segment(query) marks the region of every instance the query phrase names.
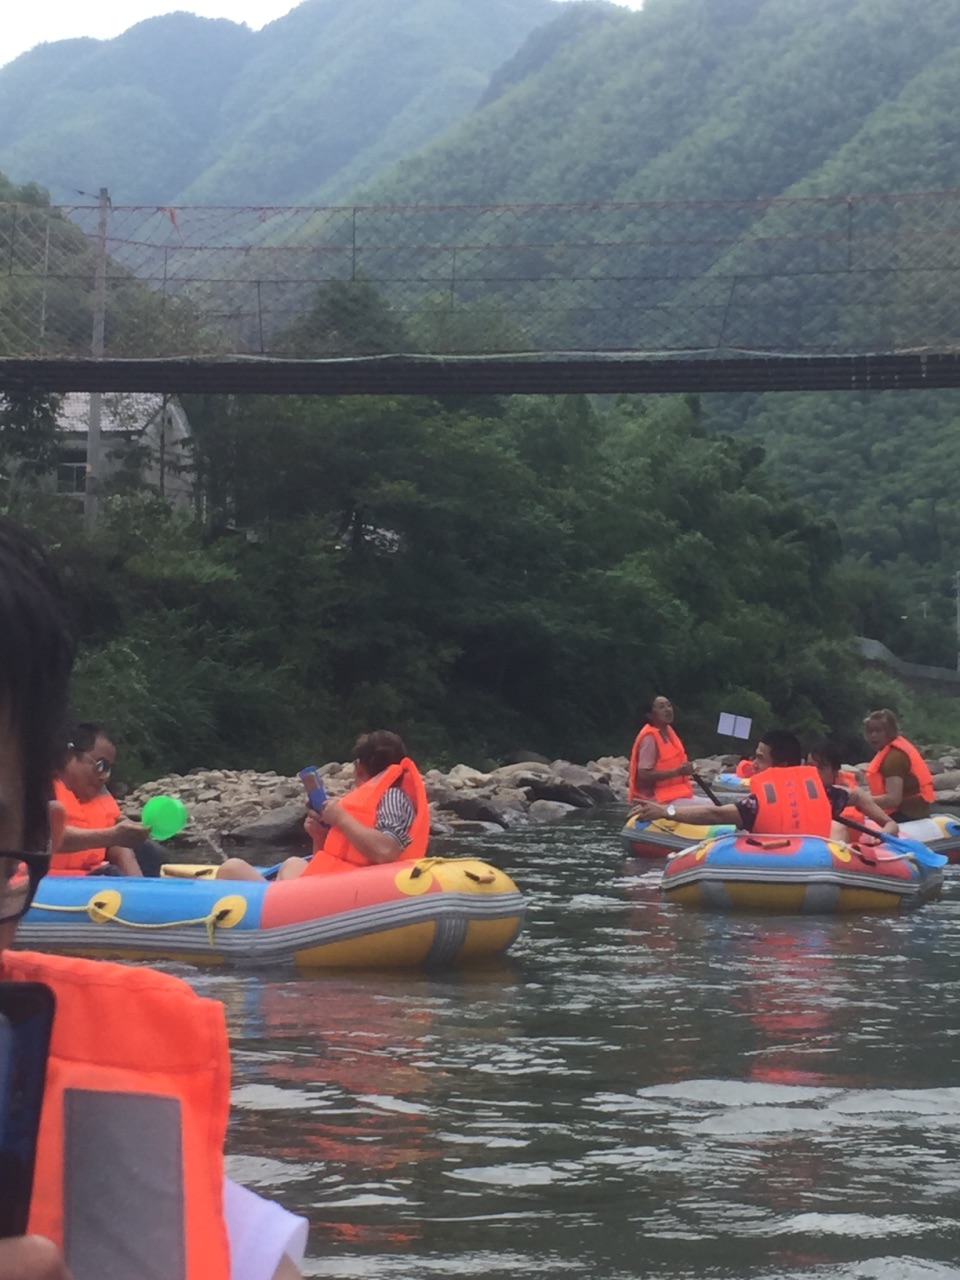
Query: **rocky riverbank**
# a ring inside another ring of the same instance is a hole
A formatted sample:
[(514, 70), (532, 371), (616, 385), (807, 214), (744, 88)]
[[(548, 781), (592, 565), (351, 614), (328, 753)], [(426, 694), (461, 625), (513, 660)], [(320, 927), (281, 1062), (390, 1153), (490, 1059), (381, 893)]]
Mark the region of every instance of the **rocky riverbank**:
[[(558, 822), (576, 810), (626, 802), (628, 763), (627, 757), (604, 757), (581, 766), (564, 760), (529, 759), (484, 773), (461, 763), (446, 773), (433, 769), (424, 774), (434, 834), (495, 833), (528, 825)], [(252, 771), (197, 770), (187, 775), (169, 775), (141, 786), (124, 798), (124, 811), (134, 815), (153, 794), (172, 794), (182, 799), (192, 818), (179, 843), (200, 849), (212, 845), (274, 844), (290, 847), (304, 846), (304, 798), (299, 778)], [(927, 757), (940, 805), (960, 805), (960, 749), (931, 748)], [(320, 768), (328, 794), (336, 798), (353, 785), (352, 764), (332, 762)], [(698, 773), (709, 782), (736, 761), (734, 756), (715, 756), (694, 761)]]

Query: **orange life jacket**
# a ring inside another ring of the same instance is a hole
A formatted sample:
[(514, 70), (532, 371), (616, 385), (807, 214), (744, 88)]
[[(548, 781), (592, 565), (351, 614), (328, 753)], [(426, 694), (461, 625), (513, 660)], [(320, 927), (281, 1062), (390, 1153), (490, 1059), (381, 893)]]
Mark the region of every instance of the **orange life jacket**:
[[(670, 725), (665, 726), (668, 740), (663, 739), (660, 730), (652, 725), (646, 724), (641, 729), (634, 742), (630, 758), (628, 801), (643, 798), (636, 784), (636, 768), (640, 747), (643, 740), (652, 735), (656, 741), (657, 753), (654, 768), (658, 771), (670, 770), (687, 761), (687, 756), (681, 740)], [(654, 797), (657, 803), (668, 803), (679, 798), (690, 798), (693, 794), (692, 785), (688, 777), (680, 775), (653, 783)]]
[(756, 764), (751, 760), (746, 759), (738, 761), (735, 771), (737, 777), (744, 778), (748, 778), (754, 775), (756, 768)]
[[(881, 771), (882, 764), (891, 749), (897, 748), (907, 755), (911, 772), (918, 784), (918, 796), (908, 796), (904, 793), (903, 800), (910, 800), (918, 797), (928, 803), (933, 803), (935, 796), (931, 774), (926, 764), (915, 747), (905, 738), (898, 736), (882, 748), (873, 758), (867, 767), (867, 782), (872, 795), (879, 796), (885, 793), (885, 781)], [(887, 812), (893, 812), (896, 806), (883, 806)]]
[[(115, 798), (106, 789), (89, 801), (81, 801), (69, 787), (59, 779), (54, 779), (55, 799), (65, 807), (67, 826), (85, 829), (102, 829), (112, 827), (120, 816), (120, 809)], [(83, 874), (103, 864), (106, 859), (106, 847), (83, 849), (72, 853), (54, 852), (47, 875)]]
[(96, 961), (7, 951), (0, 956), (0, 978), (45, 983), (53, 990), (56, 1004), (38, 1140), (37, 1157), (28, 1231), (45, 1236), (59, 1245), (75, 1275), (167, 1275), (188, 1280), (230, 1280), (229, 1246), (223, 1210), (223, 1148), (229, 1108), (230, 1064), (223, 1005), (197, 996), (183, 980), (148, 969)]
[(832, 817), (831, 805), (817, 770), (810, 766), (772, 767), (763, 770), (749, 780), (750, 791), (758, 800), (758, 813), (752, 829), (754, 834), (804, 834), (829, 837)]
[[(411, 842), (399, 855), (399, 860), (414, 860), (425, 856), (430, 834), (429, 806), (421, 774), (413, 761), (405, 757), (402, 761), (389, 767), (344, 795), (339, 802), (347, 812), (368, 827), (375, 827), (378, 804), (389, 788), (398, 784), (412, 803), (415, 816), (409, 832)], [(351, 867), (373, 865), (373, 861), (351, 844), (343, 833), (334, 828), (329, 828), (321, 845), (317, 845), (304, 874), (326, 874), (347, 870)]]
[(848, 770), (839, 770), (836, 775), (835, 784), (850, 790), (855, 788), (859, 785), (855, 772)]

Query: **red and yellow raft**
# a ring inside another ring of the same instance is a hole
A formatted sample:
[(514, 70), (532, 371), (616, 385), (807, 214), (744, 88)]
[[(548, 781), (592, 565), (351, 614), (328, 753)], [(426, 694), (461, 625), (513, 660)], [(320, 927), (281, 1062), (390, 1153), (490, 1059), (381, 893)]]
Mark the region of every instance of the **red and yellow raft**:
[(829, 913), (852, 912), (894, 913), (913, 908), (939, 895), (942, 885), (942, 857), (924, 852), (920, 858), (899, 852), (884, 844), (855, 846), (813, 836), (776, 836), (739, 834), (711, 838), (670, 857), (662, 875), (662, 890), (669, 901), (701, 910), (738, 910), (801, 913)]
[(61, 876), (44, 879), (18, 931), (18, 943), (30, 948), (101, 957), (260, 965), (289, 961), (304, 967), (377, 967), (440, 966), (467, 963), (507, 951), (521, 929), (525, 899), (506, 873), (477, 859), (428, 858), (354, 869), (335, 875), (257, 882), (216, 880), (213, 867), (167, 867), (162, 878)]

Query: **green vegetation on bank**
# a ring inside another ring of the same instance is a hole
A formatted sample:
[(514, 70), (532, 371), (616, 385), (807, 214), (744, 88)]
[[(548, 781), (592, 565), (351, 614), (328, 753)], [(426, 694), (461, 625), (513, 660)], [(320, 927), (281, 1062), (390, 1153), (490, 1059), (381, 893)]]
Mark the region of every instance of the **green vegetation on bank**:
[[(871, 698), (850, 644), (853, 628), (835, 526), (813, 514), (774, 480), (757, 446), (709, 435), (694, 404), (681, 398), (625, 399), (599, 407), (577, 397), (442, 402), (420, 399), (212, 399), (186, 402), (194, 430), (200, 516), (174, 514), (147, 488), (137, 485), (107, 499), (95, 538), (83, 536), (78, 508), (20, 479), (5, 482), (6, 509), (38, 530), (65, 568), (82, 647), (76, 690), (77, 711), (114, 724), (132, 777), (203, 766), (293, 769), (312, 757), (339, 758), (357, 731), (374, 724), (395, 725), (431, 762), (485, 761), (523, 745), (577, 758), (626, 749), (650, 691), (667, 690), (682, 710), (685, 736), (695, 750), (716, 750), (716, 712), (732, 708), (765, 724), (788, 723), (807, 733), (851, 733)], [(0, 422), (0, 450), (10, 442)]]

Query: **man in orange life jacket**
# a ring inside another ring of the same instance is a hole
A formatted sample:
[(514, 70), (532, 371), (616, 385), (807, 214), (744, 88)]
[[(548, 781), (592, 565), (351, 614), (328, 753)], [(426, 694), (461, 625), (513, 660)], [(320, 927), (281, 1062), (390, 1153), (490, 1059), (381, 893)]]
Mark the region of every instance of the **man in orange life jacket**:
[[(696, 825), (729, 824), (759, 834), (789, 834), (793, 832), (830, 838), (832, 819), (838, 818), (850, 797), (845, 789), (836, 787), (825, 789), (816, 768), (802, 765), (802, 749), (795, 735), (787, 730), (770, 730), (760, 739), (755, 752), (756, 773), (749, 780), (751, 794), (736, 802), (719, 805), (707, 803), (682, 807), (683, 821)], [(666, 817), (677, 817), (676, 806), (641, 801), (632, 811), (645, 821)]]
[(867, 768), (867, 781), (870, 791), (880, 808), (899, 822), (929, 817), (935, 794), (930, 771), (914, 745), (901, 735), (897, 718), (890, 709), (883, 709), (869, 713), (864, 722), (864, 736), (875, 753)]
[(0, 518), (0, 981), (41, 982), (53, 991), (55, 1007), (43, 1094), (27, 1234), (0, 1239), (0, 1280), (59, 1280), (146, 1276), (160, 1274), (181, 1280), (293, 1280), (301, 1275), (292, 1256), (301, 1256), (307, 1223), (224, 1178), (223, 1145), (229, 1107), (229, 1055), (223, 1005), (196, 995), (184, 981), (149, 969), (11, 950), (19, 918), (27, 911), (64, 825), (64, 810), (51, 799), (74, 647), (63, 621), (59, 586), (40, 546), (10, 521)]
[(846, 790), (848, 800), (839, 819), (834, 820), (831, 832), (832, 838), (842, 841), (855, 841), (860, 833), (844, 825), (844, 818), (849, 817), (861, 824), (868, 817), (885, 833), (897, 835), (899, 830), (898, 823), (884, 812), (869, 793), (857, 786), (855, 775), (842, 768), (842, 755), (836, 744), (826, 739), (814, 744), (808, 752), (807, 763), (817, 769), (828, 795), (834, 790)]
[[(353, 750), (355, 788), (338, 800), (328, 799), (320, 812), (309, 811), (303, 826), (314, 843), (313, 858), (289, 857), (280, 867), (276, 879), (291, 879), (303, 875), (333, 874), (358, 867), (421, 858), (426, 853), (430, 828), (429, 806), (421, 776), (398, 735), (388, 730), (377, 730), (359, 737)], [(217, 878), (253, 880), (261, 878), (261, 872), (241, 859), (229, 859), (218, 868)]]
[(651, 702), (646, 723), (637, 735), (632, 748), (629, 770), (628, 800), (651, 799), (664, 804), (692, 800), (693, 794), (690, 778), (694, 771), (681, 741), (673, 728), (674, 709), (669, 699), (658, 694)]
[(159, 875), (163, 857), (161, 847), (149, 839), (150, 828), (123, 818), (118, 802), (105, 786), (116, 762), (116, 748), (102, 724), (85, 722), (71, 726), (65, 762), (54, 781), (55, 797), (65, 810), (66, 826), (58, 849), (54, 851), (48, 875), (118, 874), (130, 876)]

